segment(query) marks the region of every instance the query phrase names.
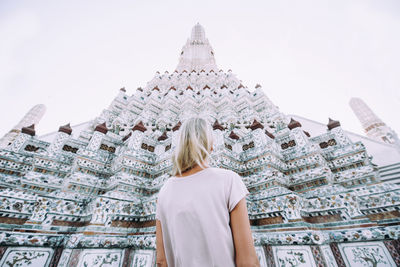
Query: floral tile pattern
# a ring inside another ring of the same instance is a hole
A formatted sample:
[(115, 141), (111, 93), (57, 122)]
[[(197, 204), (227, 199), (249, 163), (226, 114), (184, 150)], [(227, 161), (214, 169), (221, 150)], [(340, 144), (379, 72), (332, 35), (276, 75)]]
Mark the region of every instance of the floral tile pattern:
[(59, 260), (57, 267), (65, 267), (69, 266), (67, 265), (69, 261), (70, 257), (72, 253), (72, 249), (64, 249)]
[(50, 263), (52, 256), (54, 252), (52, 248), (42, 248), (20, 247), (9, 247), (5, 253), (0, 262), (0, 266), (15, 267), (23, 267), (27, 266), (32, 267), (34, 266), (48, 267)]
[(319, 247), (321, 248), (320, 249), (325, 261), (327, 267), (338, 267), (337, 263), (331, 249), (329, 245), (323, 245)]
[(150, 250), (138, 250), (134, 252), (134, 255), (131, 267), (152, 267), (155, 263), (155, 255), (154, 251)]
[(122, 267), (123, 256), (124, 256), (123, 250), (119, 249), (86, 249), (81, 252), (79, 261), (77, 266), (80, 267)]
[(273, 249), (274, 257), (277, 267), (316, 267), (313, 255), (309, 246), (274, 246)]
[(358, 242), (356, 243), (346, 243), (338, 244), (339, 249), (344, 259), (347, 266), (362, 267), (366, 266), (381, 267), (392, 267), (396, 266), (387, 249), (383, 242)]

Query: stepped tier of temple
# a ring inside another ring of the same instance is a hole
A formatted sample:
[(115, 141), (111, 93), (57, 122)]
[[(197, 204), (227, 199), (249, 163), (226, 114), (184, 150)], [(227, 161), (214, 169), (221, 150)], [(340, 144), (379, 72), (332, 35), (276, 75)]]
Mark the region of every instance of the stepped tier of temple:
[(56, 132), (37, 137), (34, 125), (24, 126), (10, 144), (0, 151), (0, 266), (81, 266), (155, 266), (155, 210), (158, 191), (171, 174), (171, 154), (175, 147), (178, 130), (185, 119), (194, 115), (204, 116), (213, 128), (214, 144), (210, 165), (233, 170), (241, 176), (250, 193), (247, 199), (248, 211), (257, 252), (262, 266), (370, 266), (400, 266), (400, 185), (381, 178), (381, 171), (392, 174), (391, 169), (399, 169), (400, 157), (395, 147), (369, 140), (374, 155), (370, 154), (361, 138), (342, 129), (339, 120), (328, 119), (321, 132), (312, 136), (302, 124), (302, 118), (285, 115), (270, 100), (259, 85), (248, 89), (231, 70), (223, 71), (217, 67), (212, 49), (201, 25), (197, 24), (181, 52), (179, 63), (175, 71), (158, 73), (143, 87), (128, 95), (125, 88), (121, 88), (113, 101), (97, 118), (77, 126), (63, 125)]

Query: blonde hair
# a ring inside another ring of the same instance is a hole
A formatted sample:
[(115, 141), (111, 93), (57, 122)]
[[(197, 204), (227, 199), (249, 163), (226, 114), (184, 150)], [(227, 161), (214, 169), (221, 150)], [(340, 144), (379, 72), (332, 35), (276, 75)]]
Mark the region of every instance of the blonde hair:
[(209, 158), (212, 147), (212, 131), (211, 126), (204, 118), (198, 117), (192, 117), (183, 122), (179, 130), (177, 143), (174, 151), (172, 155), (172, 160), (173, 164), (172, 173), (173, 176), (180, 175), (184, 172), (194, 167), (197, 165), (204, 169), (205, 167), (204, 162)]

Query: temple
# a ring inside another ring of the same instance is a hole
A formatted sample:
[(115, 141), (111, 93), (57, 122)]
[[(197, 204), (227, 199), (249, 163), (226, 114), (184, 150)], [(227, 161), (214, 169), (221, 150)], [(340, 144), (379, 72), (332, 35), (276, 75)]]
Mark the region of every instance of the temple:
[(349, 103), (353, 111), (359, 120), (367, 136), (375, 140), (386, 143), (396, 145), (400, 152), (400, 141), (395, 131), (391, 129), (379, 118), (375, 114), (367, 105), (362, 99), (358, 98), (352, 98)]
[(0, 149), (4, 148), (11, 144), (15, 139), (21, 131), (22, 128), (27, 126), (32, 125), (38, 124), (41, 119), (45, 113), (46, 109), (45, 105), (41, 104), (38, 104), (31, 108), (19, 122), (17, 125), (16, 125), (0, 139)]
[(338, 118), (328, 118), (325, 124), (297, 116), (284, 114), (264, 93), (260, 85), (250, 89), (238, 79), (231, 70), (223, 71), (217, 67), (214, 52), (201, 25), (197, 23), (181, 52), (177, 68), (171, 72), (157, 72), (152, 80), (129, 95), (122, 87), (109, 105), (95, 119), (73, 126), (64, 123), (57, 131), (40, 136), (36, 134), (34, 125), (24, 125), (14, 138), (0, 152), (0, 266), (131, 266), (155, 266), (155, 212), (157, 195), (160, 188), (171, 175), (171, 153), (174, 149), (179, 128), (186, 118), (198, 114), (204, 116), (213, 127), (214, 143), (211, 165), (233, 170), (241, 176), (250, 193), (247, 199), (248, 211), (257, 253), (262, 266), (400, 266), (400, 187), (399, 183), (400, 154), (395, 146), (343, 130)]

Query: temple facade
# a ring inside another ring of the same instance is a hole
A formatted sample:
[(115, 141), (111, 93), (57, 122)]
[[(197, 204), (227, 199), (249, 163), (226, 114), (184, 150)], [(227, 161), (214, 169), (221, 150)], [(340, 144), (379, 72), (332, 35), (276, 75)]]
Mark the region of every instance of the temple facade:
[(223, 71), (217, 67), (212, 48), (201, 25), (196, 24), (181, 52), (177, 69), (171, 72), (157, 73), (145, 86), (128, 95), (125, 88), (121, 88), (111, 104), (92, 120), (75, 126), (65, 125), (59, 127), (58, 131), (41, 136), (36, 135), (34, 124), (23, 127), (16, 137), (0, 151), (0, 266), (121, 266), (155, 266), (155, 210), (158, 191), (170, 175), (172, 164), (170, 160), (180, 126), (186, 118), (198, 114), (206, 118), (213, 127), (214, 145), (210, 165), (233, 170), (241, 176), (250, 193), (246, 200), (257, 253), (262, 266), (400, 266), (400, 185), (381, 178), (383, 169), (400, 169), (400, 155), (395, 147), (344, 131), (338, 120), (330, 119), (324, 124), (282, 113), (264, 93), (260, 85), (250, 89), (243, 84), (231, 70)]

